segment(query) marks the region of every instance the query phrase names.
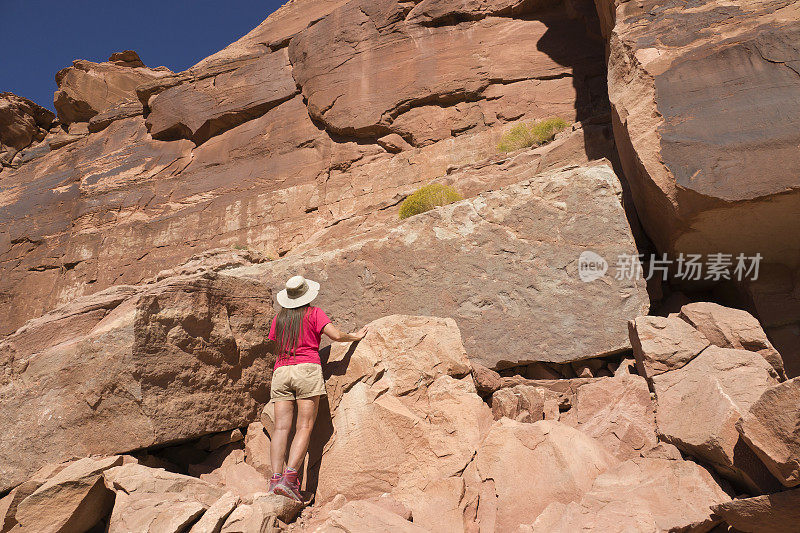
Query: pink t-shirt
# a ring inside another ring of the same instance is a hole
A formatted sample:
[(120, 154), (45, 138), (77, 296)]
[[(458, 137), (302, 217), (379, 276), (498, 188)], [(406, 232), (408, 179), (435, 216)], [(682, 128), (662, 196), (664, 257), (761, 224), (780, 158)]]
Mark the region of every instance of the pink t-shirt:
[[(279, 357), (275, 365), (276, 369), (281, 366), (305, 363), (314, 363), (321, 364), (321, 360), (319, 354), (319, 346), (323, 328), (331, 321), (321, 308), (315, 307), (309, 307), (304, 317), (304, 321), (300, 336), (294, 355)], [(276, 341), (276, 321), (273, 317), (268, 338), (273, 341)]]

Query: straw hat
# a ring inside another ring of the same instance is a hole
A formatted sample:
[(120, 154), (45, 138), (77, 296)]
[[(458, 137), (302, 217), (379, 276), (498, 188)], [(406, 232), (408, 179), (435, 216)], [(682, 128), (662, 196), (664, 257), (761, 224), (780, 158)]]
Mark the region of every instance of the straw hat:
[(277, 293), (277, 302), (284, 308), (296, 308), (308, 304), (314, 300), (319, 293), (320, 284), (314, 281), (306, 279), (302, 276), (299, 275), (291, 277), (286, 283), (285, 288)]

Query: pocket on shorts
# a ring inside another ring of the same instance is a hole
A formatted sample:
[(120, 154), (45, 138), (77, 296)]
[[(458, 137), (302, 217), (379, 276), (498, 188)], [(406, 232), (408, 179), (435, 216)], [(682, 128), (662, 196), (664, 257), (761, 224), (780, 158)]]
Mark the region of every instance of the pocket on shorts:
[(325, 385), (321, 365), (313, 363), (306, 364), (299, 373), (301, 374), (296, 383), (297, 397), (305, 397), (325, 394)]

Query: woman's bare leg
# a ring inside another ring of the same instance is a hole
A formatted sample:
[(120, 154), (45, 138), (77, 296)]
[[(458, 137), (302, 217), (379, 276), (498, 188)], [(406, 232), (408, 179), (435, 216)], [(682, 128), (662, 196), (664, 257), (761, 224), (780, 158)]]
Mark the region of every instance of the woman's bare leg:
[(274, 413), (275, 417), (273, 434), (271, 436), (270, 460), (273, 473), (281, 474), (284, 470), (284, 463), (288, 442), (289, 435), (291, 431), (294, 414), (294, 408), (295, 400), (283, 400), (274, 402)]
[(313, 429), (317, 414), (320, 398), (319, 396), (309, 398), (296, 400), (298, 411), (297, 422), (295, 432), (291, 446), (288, 461), (288, 467), (299, 470), (307, 451), (309, 445), (311, 433)]

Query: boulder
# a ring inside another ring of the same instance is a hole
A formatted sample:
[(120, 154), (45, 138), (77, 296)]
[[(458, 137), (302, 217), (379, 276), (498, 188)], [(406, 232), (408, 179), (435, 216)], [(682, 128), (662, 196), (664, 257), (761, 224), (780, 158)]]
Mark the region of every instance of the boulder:
[(105, 486), (116, 493), (108, 529), (110, 533), (124, 532), (177, 533), (184, 531), (210, 507), (226, 494), (225, 490), (215, 485), (199, 479), (137, 464), (127, 464), (106, 471), (103, 475)]
[(227, 492), (221, 497), (216, 502), (206, 509), (202, 516), (192, 527), (189, 533), (219, 533), (227, 518), (240, 503), (240, 497), (231, 492)]
[(222, 486), (236, 494), (249, 503), (255, 494), (266, 490), (269, 484), (268, 478), (245, 461), (245, 453), (244, 449), (227, 447), (210, 456), (206, 462), (201, 464), (190, 465), (189, 473), (211, 483)]
[(392, 512), (375, 502), (367, 500), (360, 500), (346, 503), (339, 509), (330, 511), (329, 518), (314, 530), (320, 533), (331, 533), (345, 531), (351, 533), (422, 533), (429, 530), (413, 523), (401, 516)]
[(478, 393), (484, 395), (493, 393), (497, 390), (502, 387), (502, 383), (501, 376), (495, 371), (484, 366), (478, 362), (472, 361), (472, 374)]
[(20, 531), (42, 533), (70, 531), (87, 531), (108, 515), (114, 503), (114, 493), (106, 488), (103, 481), (104, 472), (123, 463), (123, 457), (119, 456), (98, 458), (86, 457), (71, 463), (49, 478), (37, 489), (26, 498), (18, 503), (15, 517)]
[(404, 140), (401, 136), (395, 133), (393, 133), (377, 139), (377, 144), (383, 148), (388, 152), (393, 153), (398, 153), (413, 148), (409, 143)]
[[(504, 388), (496, 392), (491, 404), (495, 411), (494, 397), (503, 398), (500, 393), (508, 388), (524, 391), (545, 390), (549, 403), (555, 395), (557, 410), (547, 409), (545, 419), (553, 419), (575, 428), (596, 439), (621, 460), (636, 457), (658, 443), (653, 402), (645, 379), (640, 376), (625, 373), (615, 377), (558, 379), (552, 380), (532, 380), (514, 376), (502, 378)], [(512, 408), (521, 403), (517, 400), (509, 403)]]
[(270, 459), (271, 442), (269, 437), (265, 431), (264, 425), (260, 422), (253, 422), (248, 426), (245, 438), (245, 462), (253, 467), (264, 476), (269, 478), (272, 474)]
[(46, 465), (39, 470), (28, 480), (14, 488), (0, 500), (0, 531), (4, 532), (9, 531), (18, 523), (16, 519), (16, 513), (18, 505), (45, 483), (48, 479), (62, 470), (69, 464), (63, 463), (61, 464), (50, 464)]
[[(319, 465), (316, 501), (324, 504), (340, 494), (350, 500), (367, 499), (387, 493), (410, 509), (414, 516), (431, 516), (441, 512), (441, 501), (430, 495), (438, 490), (437, 482), (458, 476), (472, 460), (484, 433), (491, 423), (491, 412), (476, 393), (458, 330), (453, 320), (430, 317), (389, 316), (369, 324), (369, 334), (357, 344), (336, 344), (332, 346), (328, 367), (331, 376), (327, 383), (328, 396), (332, 417), (331, 440), (326, 445)], [(460, 507), (460, 493), (450, 491), (453, 507)], [(325, 426), (318, 422), (316, 430), (323, 431)]]
[(737, 531), (742, 531), (756, 533), (792, 533), (797, 531), (797, 525), (800, 521), (800, 488), (787, 491), (749, 498), (738, 499), (713, 506), (713, 511), (720, 516)]
[(737, 423), (737, 428), (745, 441), (767, 467), (773, 475), (789, 488), (800, 484), (800, 378), (795, 378), (765, 390), (759, 399), (751, 405), (749, 409)]
[[(645, 230), (658, 249), (674, 259), (681, 253), (706, 254), (722, 253), (751, 256), (760, 253), (764, 262), (796, 266), (800, 260), (800, 234), (795, 229), (800, 210), (800, 187), (796, 178), (800, 169), (800, 152), (794, 149), (800, 142), (800, 108), (791, 104), (800, 97), (796, 68), (799, 30), (797, 6), (784, 2), (698, 0), (688, 12), (684, 3), (644, 0), (634, 4), (617, 0), (596, 0), (608, 49), (608, 93), (613, 112), (614, 134), (623, 168)], [(767, 127), (745, 127), (761, 123)]]
[(709, 340), (711, 344), (722, 347), (747, 350), (757, 352), (767, 360), (781, 377), (785, 377), (783, 361), (780, 354), (772, 345), (767, 337), (758, 320), (746, 311), (722, 306), (718, 304), (709, 302), (697, 302), (685, 305), (681, 308), (680, 317), (693, 326)]
[(255, 497), (253, 504), (240, 505), (229, 515), (221, 529), (221, 533), (250, 533), (256, 531), (271, 531), (270, 525), (275, 525), (277, 520), (287, 522), (293, 520), (303, 508), (303, 504), (292, 499), (280, 495), (263, 493)]
[(117, 494), (107, 529), (108, 533), (181, 533), (187, 530), (205, 511), (205, 506), (192, 498), (176, 494), (165, 497), (161, 495), (149, 496), (131, 496), (122, 492)]
[[(265, 340), (270, 317), (270, 294), (254, 282), (216, 278), (214, 273), (172, 278), (140, 287), (119, 287), (50, 313), (0, 342), (0, 405), (8, 424), (0, 436), (0, 490), (6, 490), (28, 478), (41, 465), (79, 455), (121, 453), (244, 426), (256, 416), (268, 398), (272, 362), (267, 354)], [(49, 415), (57, 407), (58, 416)]]
[[(464, 334), (464, 344), (472, 360), (494, 369), (538, 361), (569, 362), (616, 353), (630, 347), (625, 322), (646, 312), (649, 304), (643, 280), (610, 275), (590, 282), (580, 281), (577, 259), (587, 247), (608, 259), (636, 251), (619, 197), (619, 182), (609, 167), (601, 165), (543, 173), (516, 184), (394, 223), (388, 227), (323, 245), (300, 256), (289, 255), (275, 261), (227, 271), (226, 275), (250, 278), (276, 289), (298, 271), (325, 284), (318, 303), (348, 329), (389, 313), (418, 313), (453, 315)], [(537, 327), (531, 328), (531, 317), (535, 317)]]
[(502, 418), (494, 424), (479, 447), (475, 460), (483, 488), (480, 499), (479, 516), (485, 513), (494, 514), (494, 531), (512, 531), (520, 525), (532, 523), (547, 506), (554, 502), (566, 503), (580, 498), (592, 485), (596, 477), (619, 462), (597, 442), (579, 431), (558, 422), (545, 420), (529, 424)]
[(578, 386), (570, 401), (571, 408), (559, 416), (559, 421), (575, 428), (595, 439), (619, 459), (624, 460), (636, 457), (642, 452), (657, 444), (657, 436), (654, 405), (645, 379), (637, 375), (624, 375), (612, 378), (608, 377), (594, 379)]
[(199, 145), (220, 133), (265, 114), (268, 110), (293, 97), (298, 92), (294, 79), (285, 48), (246, 62), (236, 69), (171, 87), (151, 97), (146, 103), (150, 110), (146, 121), (148, 129), (155, 139), (171, 140), (185, 138)]
[(672, 370), (678, 369), (682, 367), (709, 346), (710, 342), (703, 334), (684, 321), (677, 317), (641, 316), (629, 322), (629, 333), (639, 373), (648, 378)]
[(20, 97), (9, 92), (0, 92), (0, 166), (9, 164), (17, 153), (35, 142), (43, 140), (51, 126), (55, 116), (52, 112), (25, 98)]
[(778, 383), (774, 369), (758, 353), (711, 346), (680, 369), (655, 376), (653, 382), (657, 399), (657, 424), (659, 433), (664, 440), (675, 445), (689, 455), (708, 462), (719, 472), (747, 490), (756, 492), (775, 489), (777, 484), (740, 438), (736, 424), (765, 391)]
[(522, 527), (520, 532), (552, 533), (630, 531), (709, 531), (720, 519), (713, 516), (710, 506), (727, 503), (731, 499), (719, 486), (707, 471), (693, 462), (658, 458), (633, 458), (611, 468), (597, 477), (589, 490), (576, 500), (568, 503), (556, 502), (549, 505), (528, 528)]
[(54, 95), (54, 105), (61, 123), (67, 125), (76, 122), (87, 122), (93, 117), (127, 101), (132, 102), (136, 100), (136, 87), (144, 82), (172, 74), (167, 68), (151, 69), (138, 64), (142, 61), (135, 62), (113, 60), (109, 62), (97, 63), (84, 60), (74, 60), (72, 66), (61, 70), (56, 75), (56, 82), (59, 88)]
[(492, 395), (491, 404), (493, 416), (495, 420), (505, 417), (522, 422), (535, 422), (541, 420), (559, 420), (559, 395), (545, 388), (522, 385), (518, 385), (513, 387), (500, 389)]
[(103, 475), (105, 486), (118, 494), (122, 493), (132, 497), (141, 498), (165, 499), (174, 497), (191, 499), (200, 503), (206, 508), (210, 506), (226, 493), (224, 489), (195, 477), (169, 472), (160, 468), (151, 468), (140, 464), (130, 463), (105, 471)]
[(126, 100), (99, 113), (91, 118), (88, 123), (88, 131), (92, 133), (96, 133), (103, 130), (115, 121), (138, 116), (143, 114), (143, 105), (138, 101), (130, 100)]

